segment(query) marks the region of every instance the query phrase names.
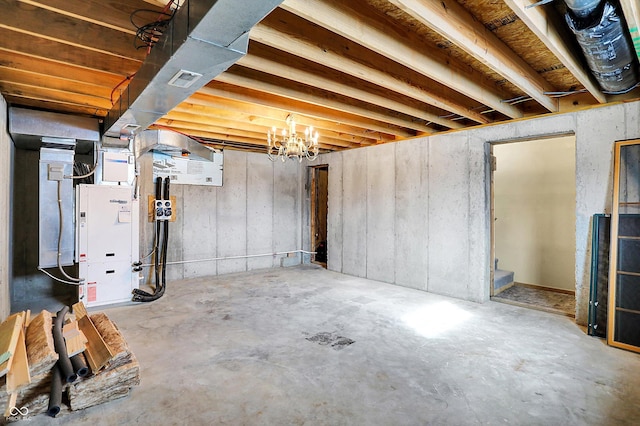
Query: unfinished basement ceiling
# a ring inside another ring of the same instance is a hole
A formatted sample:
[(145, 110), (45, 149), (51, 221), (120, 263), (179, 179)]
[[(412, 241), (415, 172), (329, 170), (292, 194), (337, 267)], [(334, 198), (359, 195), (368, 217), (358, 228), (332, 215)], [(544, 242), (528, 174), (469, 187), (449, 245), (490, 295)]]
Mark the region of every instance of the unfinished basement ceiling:
[[(312, 125), (320, 131), (320, 148), (331, 151), (385, 143), (433, 133), (640, 98), (640, 88), (621, 95), (604, 95), (589, 71), (580, 50), (562, 17), (563, 1), (526, 9), (536, 1), (532, 0), (287, 0), (251, 30), (248, 54), (156, 122), (155, 126), (174, 129), (219, 147), (264, 151), (266, 134), (272, 126), (283, 128), (288, 113), (295, 113), (299, 125)], [(132, 20), (139, 25), (156, 21), (166, 2), (151, 0), (2, 0), (3, 12), (0, 16), (0, 92), (11, 105), (104, 118), (144, 61), (148, 51), (135, 36), (136, 30), (129, 17), (138, 9)], [(636, 0), (620, 0), (630, 27), (636, 26), (640, 19)]]

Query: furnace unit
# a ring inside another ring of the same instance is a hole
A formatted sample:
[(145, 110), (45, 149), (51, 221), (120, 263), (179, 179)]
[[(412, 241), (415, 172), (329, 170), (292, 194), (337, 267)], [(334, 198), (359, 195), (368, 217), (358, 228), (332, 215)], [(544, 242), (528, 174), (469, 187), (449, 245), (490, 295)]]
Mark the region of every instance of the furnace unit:
[(132, 188), (127, 186), (95, 185), (83, 185), (77, 185), (76, 192), (77, 198), (76, 202), (77, 210), (76, 222), (77, 232), (76, 260), (79, 265), (79, 276), (85, 279), (79, 287), (79, 298), (89, 307), (131, 301), (131, 291), (139, 286), (139, 273), (132, 271), (132, 263), (139, 258), (138, 246), (139, 236), (138, 212), (139, 202), (133, 198)]

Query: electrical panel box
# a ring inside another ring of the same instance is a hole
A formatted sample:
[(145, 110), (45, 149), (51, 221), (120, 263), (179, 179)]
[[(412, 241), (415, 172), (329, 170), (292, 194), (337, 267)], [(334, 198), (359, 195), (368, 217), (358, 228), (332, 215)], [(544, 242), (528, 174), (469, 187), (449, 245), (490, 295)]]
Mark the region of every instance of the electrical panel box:
[(127, 186), (91, 185), (77, 185), (77, 228), (76, 255), (79, 266), (79, 275), (85, 280), (79, 291), (79, 298), (89, 307), (131, 301), (131, 291), (138, 286), (139, 273), (132, 271), (132, 263), (138, 260), (139, 228), (139, 201), (132, 198), (132, 188)]

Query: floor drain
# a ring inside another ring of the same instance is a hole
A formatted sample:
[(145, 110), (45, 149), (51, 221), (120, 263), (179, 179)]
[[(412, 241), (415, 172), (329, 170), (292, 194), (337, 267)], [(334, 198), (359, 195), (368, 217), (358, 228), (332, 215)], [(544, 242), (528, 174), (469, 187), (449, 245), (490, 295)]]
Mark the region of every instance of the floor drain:
[(336, 350), (340, 350), (356, 342), (355, 341), (346, 337), (340, 336), (335, 333), (325, 332), (321, 332), (309, 337), (305, 338), (306, 340), (317, 343), (323, 346), (329, 346)]

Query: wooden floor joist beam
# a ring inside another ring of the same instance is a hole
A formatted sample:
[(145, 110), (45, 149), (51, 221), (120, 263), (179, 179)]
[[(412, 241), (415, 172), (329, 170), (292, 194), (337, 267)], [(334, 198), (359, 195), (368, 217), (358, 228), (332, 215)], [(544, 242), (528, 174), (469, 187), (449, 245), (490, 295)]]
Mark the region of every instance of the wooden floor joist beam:
[(518, 118), (523, 117), (523, 113), (517, 107), (504, 102), (499, 96), (483, 86), (480, 76), (474, 77), (460, 73), (446, 62), (439, 61), (413, 46), (394, 37), (381, 26), (373, 26), (366, 17), (361, 16), (354, 10), (345, 11), (344, 6), (324, 0), (310, 2), (306, 0), (285, 0), (280, 7), (303, 18), (322, 26), (342, 36), (362, 45), (451, 88), (512, 118)]
[(554, 91), (554, 88), (498, 38), (486, 28), (468, 12), (455, 0), (388, 0), (393, 4), (408, 14), (434, 30), (504, 77), (548, 110), (555, 113), (558, 109), (558, 102), (544, 93)]
[(525, 8), (532, 3), (527, 0), (504, 0), (507, 5), (513, 10), (528, 27), (566, 67), (572, 74), (598, 102), (602, 103), (606, 102), (606, 97), (602, 92), (598, 84), (592, 75), (582, 64), (582, 60), (578, 53), (567, 43), (567, 37), (572, 35), (568, 33), (564, 35), (559, 32), (558, 27), (550, 23), (551, 18), (544, 7)]
[(319, 41), (313, 42), (291, 33), (283, 33), (280, 28), (274, 28), (263, 23), (259, 23), (250, 32), (251, 39), (274, 48), (290, 52), (306, 59), (334, 69), (357, 78), (361, 78), (392, 91), (431, 105), (444, 110), (462, 116), (479, 123), (485, 124), (491, 121), (486, 117), (471, 109), (419, 86), (413, 85), (377, 68), (359, 62), (341, 55)]

